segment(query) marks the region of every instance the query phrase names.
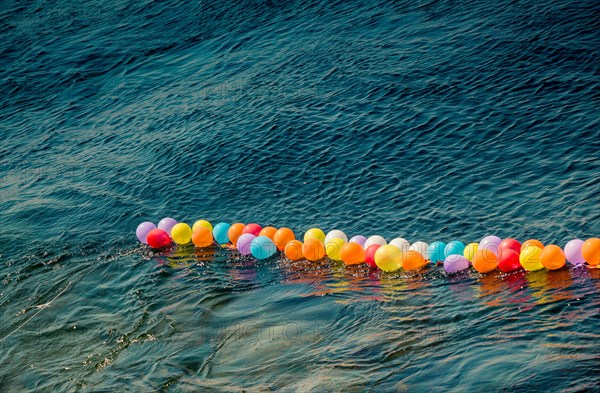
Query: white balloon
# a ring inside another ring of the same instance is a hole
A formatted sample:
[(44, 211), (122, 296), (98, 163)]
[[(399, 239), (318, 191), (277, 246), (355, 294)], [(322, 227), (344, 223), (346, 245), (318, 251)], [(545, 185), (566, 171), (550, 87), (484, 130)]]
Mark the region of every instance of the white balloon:
[(402, 252), (406, 252), (409, 250), (410, 244), (406, 239), (400, 238), (396, 238), (392, 240), (391, 240), (389, 244), (394, 246), (401, 250)]
[(377, 235), (373, 235), (375, 236), (370, 236), (366, 241), (364, 245), (364, 249), (366, 250), (370, 245), (377, 244), (382, 245), (382, 246), (387, 244), (386, 240), (381, 236)]
[(325, 238), (325, 243), (323, 244), (327, 244), (330, 241), (336, 238), (340, 238), (341, 239), (345, 241), (343, 242), (349, 242), (345, 233), (339, 230), (333, 230), (328, 232)]
[(409, 250), (411, 250), (418, 251), (423, 257), (427, 258), (427, 254), (428, 244), (422, 241), (417, 241), (410, 246)]

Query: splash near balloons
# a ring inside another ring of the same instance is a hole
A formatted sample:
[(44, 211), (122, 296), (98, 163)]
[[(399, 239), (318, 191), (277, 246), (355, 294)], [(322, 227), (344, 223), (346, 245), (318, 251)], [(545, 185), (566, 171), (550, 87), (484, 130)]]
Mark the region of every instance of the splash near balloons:
[(412, 243), (401, 237), (392, 238), (389, 242), (381, 235), (364, 236), (356, 235), (350, 237), (340, 229), (329, 230), (326, 234), (321, 228), (309, 228), (302, 237), (303, 242), (297, 240), (293, 231), (288, 227), (262, 226), (256, 223), (235, 223), (219, 222), (215, 225), (204, 219), (194, 221), (193, 227), (169, 217), (160, 220), (157, 226), (151, 221), (143, 221), (136, 227), (135, 234), (139, 242), (153, 249), (170, 250), (169, 246), (187, 247), (204, 249), (218, 247), (243, 257), (264, 260), (274, 257), (286, 259), (291, 262), (304, 260), (311, 262), (323, 261), (342, 262), (347, 266), (355, 265), (390, 273), (403, 271), (412, 275), (433, 269), (439, 270), (438, 264), (442, 263), (445, 274), (489, 274), (498, 270), (507, 276), (517, 271), (524, 272), (549, 271), (586, 266), (595, 268), (600, 266), (600, 238), (573, 239), (565, 243), (564, 249), (554, 244), (545, 245), (539, 239), (529, 239), (521, 243), (516, 239), (487, 235), (478, 242), (465, 243), (459, 240), (446, 242), (437, 240), (430, 243), (420, 240)]

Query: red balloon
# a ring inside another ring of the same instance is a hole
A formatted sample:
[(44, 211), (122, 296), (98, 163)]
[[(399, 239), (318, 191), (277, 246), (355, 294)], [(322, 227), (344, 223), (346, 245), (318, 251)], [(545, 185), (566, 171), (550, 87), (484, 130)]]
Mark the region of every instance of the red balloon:
[(156, 228), (151, 230), (148, 234), (146, 239), (148, 243), (151, 247), (156, 249), (164, 247), (171, 243), (171, 239), (168, 233), (161, 229)]
[(365, 261), (370, 267), (377, 268), (377, 266), (374, 259), (374, 255), (377, 250), (382, 245), (378, 244), (373, 244), (369, 246), (365, 252)]
[(242, 234), (250, 233), (257, 237), (260, 233), (262, 229), (263, 228), (259, 225), (255, 223), (250, 223), (245, 226), (242, 231)]
[(507, 273), (512, 272), (518, 270), (522, 268), (519, 259), (519, 254), (515, 250), (511, 249), (503, 249), (499, 258), (498, 267), (502, 272)]
[(520, 254), (521, 250), (521, 245), (517, 240), (510, 238), (509, 238), (502, 240), (502, 241), (499, 246), (499, 254), (501, 254), (503, 249), (509, 249), (513, 250), (518, 254)]

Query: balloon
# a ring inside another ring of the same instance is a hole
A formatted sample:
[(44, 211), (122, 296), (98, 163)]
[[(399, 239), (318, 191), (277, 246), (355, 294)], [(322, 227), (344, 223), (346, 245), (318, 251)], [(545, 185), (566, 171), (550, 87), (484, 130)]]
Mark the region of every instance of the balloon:
[(378, 244), (374, 244), (370, 246), (365, 250), (365, 261), (369, 266), (373, 268), (377, 268), (377, 264), (375, 262), (374, 256), (377, 250), (377, 249), (381, 247), (382, 246)]
[(307, 259), (311, 261), (316, 261), (322, 259), (325, 255), (325, 249), (323, 243), (319, 239), (308, 237), (310, 238), (306, 239), (302, 247), (303, 256)]
[(326, 251), (327, 256), (331, 259), (334, 260), (342, 260), (341, 255), (341, 249), (345, 242), (343, 239), (339, 238), (333, 238), (328, 241), (325, 245)]
[(363, 247), (365, 249), (369, 247), (370, 245), (375, 244), (385, 245), (387, 244), (386, 240), (382, 237), (378, 235), (375, 235), (368, 238), (367, 239)]
[(499, 253), (499, 248), (500, 244), (502, 241), (499, 237), (491, 235), (485, 237), (480, 241), (479, 245), (479, 249), (482, 250), (490, 250), (496, 255), (500, 254)]
[(192, 229), (192, 231), (194, 231), (199, 227), (201, 226), (206, 228), (212, 232), (213, 231), (213, 227), (211, 223), (209, 221), (205, 220), (198, 220), (193, 224)]
[(527, 271), (535, 271), (540, 270), (544, 268), (540, 260), (540, 257), (542, 250), (541, 248), (534, 245), (529, 245), (525, 248), (522, 248), (519, 258), (520, 263), (523, 268)]
[(407, 252), (408, 251), (410, 247), (410, 243), (405, 239), (401, 238), (395, 238), (391, 240), (389, 244), (396, 247), (397, 248), (403, 252)]
[(239, 238), (242, 234), (242, 232), (245, 226), (243, 223), (235, 223), (230, 226), (230, 227), (228, 231), (228, 236), (231, 242), (235, 247)]
[(551, 270), (556, 270), (561, 268), (565, 265), (566, 261), (564, 253), (562, 249), (556, 245), (552, 244), (544, 247), (540, 255), (540, 262), (546, 269)]
[[(407, 251), (410, 250), (419, 252), (422, 256), (426, 255), (427, 254), (428, 244), (422, 241), (417, 241), (411, 245)], [(403, 252), (405, 252), (404, 249)]]
[(600, 264), (600, 238), (591, 238), (586, 240), (582, 246), (581, 251), (582, 255), (589, 265), (596, 266)]
[(475, 254), (478, 250), (479, 248), (479, 244), (477, 243), (469, 243), (465, 248), (463, 252), (463, 255), (472, 263), (474, 259)]
[(304, 240), (305, 244), (308, 239), (316, 239), (320, 241), (322, 243), (324, 243), (325, 239), (325, 234), (321, 229), (317, 228), (311, 228), (305, 233), (304, 238)]
[(441, 261), (444, 261), (445, 257), (444, 252), (446, 245), (446, 244), (440, 241), (435, 241), (429, 245), (426, 256), (430, 261), (434, 264)]
[(208, 227), (200, 226), (192, 233), (192, 241), (195, 246), (202, 248), (208, 247), (212, 245), (213, 241), (212, 231), (207, 228)]
[(291, 240), (286, 244), (284, 248), (286, 257), (291, 260), (294, 261), (301, 259), (303, 257), (302, 250), (303, 246), (302, 242), (301, 242), (297, 240)]
[[(447, 273), (451, 274), (459, 272), (465, 270), (469, 268), (469, 260), (462, 255), (458, 254), (450, 254), (445, 258), (444, 263), (444, 268)], [(451, 241), (448, 245), (450, 245)]]
[(544, 247), (544, 246), (539, 240), (535, 239), (529, 239), (522, 243), (521, 248), (522, 250), (531, 245), (538, 247), (541, 249), (545, 248)]
[(519, 254), (513, 249), (508, 248), (506, 249), (502, 249), (501, 253), (499, 257), (498, 267), (502, 272), (507, 273), (515, 271), (520, 269), (521, 265), (519, 261)]
[(359, 264), (365, 261), (365, 252), (363, 248), (357, 243), (350, 242), (343, 245), (340, 251), (340, 255), (343, 262), (347, 265), (352, 265)]
[(237, 240), (237, 248), (241, 255), (250, 255), (251, 253), (251, 245), (252, 241), (257, 237), (251, 233), (245, 233), (240, 236)]
[(265, 236), (272, 240), (273, 242), (274, 238), (274, 234), (275, 234), (277, 230), (276, 228), (271, 226), (267, 226), (260, 231), (259, 236)]
[(147, 236), (147, 241), (150, 246), (151, 247), (156, 249), (164, 247), (170, 244), (171, 242), (170, 236), (168, 234), (165, 230), (157, 228), (150, 230)]
[(399, 270), (402, 266), (402, 252), (396, 247), (392, 245), (383, 245), (379, 247), (375, 253), (374, 258), (377, 265), (380, 269), (386, 272), (393, 272)]
[(515, 251), (518, 255), (521, 251), (521, 245), (517, 240), (510, 238), (509, 238), (502, 240), (499, 247), (499, 251), (497, 251), (501, 254), (503, 250), (507, 249), (511, 249)]
[(163, 218), (159, 223), (158, 225), (158, 229), (161, 229), (165, 231), (170, 237), (172, 227), (176, 224), (177, 224), (177, 221), (172, 218), (168, 217), (167, 218)]
[(221, 223), (216, 224), (213, 229), (213, 236), (217, 243), (221, 244), (225, 244), (229, 242), (230, 241), (229, 237), (228, 232), (231, 227), (228, 223), (223, 222), (219, 222)]
[(581, 239), (573, 239), (566, 244), (564, 248), (564, 253), (566, 258), (568, 262), (574, 265), (579, 265), (585, 263), (585, 260), (582, 254), (581, 250), (584, 243)]
[(250, 247), (252, 256), (258, 259), (264, 259), (268, 258), (272, 256), (276, 253), (277, 249), (273, 241), (269, 237), (261, 235), (252, 239)]
[(245, 226), (242, 231), (242, 234), (253, 234), (255, 237), (259, 235), (262, 229), (263, 228), (259, 225), (255, 223), (250, 223)]
[(188, 224), (184, 223), (179, 223), (172, 227), (171, 236), (174, 242), (178, 244), (186, 244), (190, 242), (192, 238), (192, 230)]
[(276, 245), (279, 250), (284, 250), (288, 243), (295, 239), (295, 236), (292, 230), (286, 227), (282, 227), (276, 231), (273, 238)]
[(494, 270), (498, 267), (498, 263), (499, 257), (490, 249), (479, 249), (474, 253), (473, 263), (473, 267), (480, 273), (486, 273), (490, 272)]
[(348, 241), (351, 243), (356, 243), (360, 245), (360, 246), (364, 248), (364, 245), (367, 239), (365, 236), (359, 235), (355, 235)]
[(147, 239), (148, 234), (152, 229), (156, 229), (156, 225), (152, 223), (147, 221), (139, 224), (136, 230), (136, 235), (138, 239), (141, 243), (148, 244)]
[(345, 233), (339, 230), (333, 230), (329, 232), (328, 232), (324, 240), (325, 245), (326, 244), (331, 240), (337, 238), (341, 239), (345, 242), (344, 243), (348, 242), (348, 239)]
[(409, 271), (414, 270), (418, 270), (427, 265), (428, 263), (421, 253), (415, 250), (410, 250), (403, 254), (403, 259), (402, 266), (405, 270)]
[(459, 241), (450, 241), (446, 246), (444, 250), (444, 255), (446, 259), (448, 256), (456, 254), (457, 255), (463, 255), (465, 247), (464, 243), (463, 243)]

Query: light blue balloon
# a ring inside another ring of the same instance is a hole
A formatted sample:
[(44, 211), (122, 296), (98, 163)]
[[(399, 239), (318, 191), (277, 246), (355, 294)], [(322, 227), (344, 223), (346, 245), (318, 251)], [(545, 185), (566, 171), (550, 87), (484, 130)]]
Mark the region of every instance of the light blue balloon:
[(230, 241), (229, 237), (228, 232), (230, 228), (230, 224), (224, 222), (220, 222), (213, 227), (213, 236), (218, 243), (221, 244), (225, 244), (229, 242)]
[(444, 250), (444, 255), (446, 259), (449, 255), (462, 255), (464, 254), (465, 244), (460, 241), (450, 241), (446, 246)]
[(255, 258), (260, 259), (265, 259), (275, 254), (277, 249), (275, 245), (271, 239), (265, 236), (259, 236), (253, 239), (250, 247), (251, 253)]
[(427, 253), (427, 258), (434, 264), (440, 261), (445, 261), (445, 251), (446, 243), (439, 241), (435, 241), (428, 246)]

